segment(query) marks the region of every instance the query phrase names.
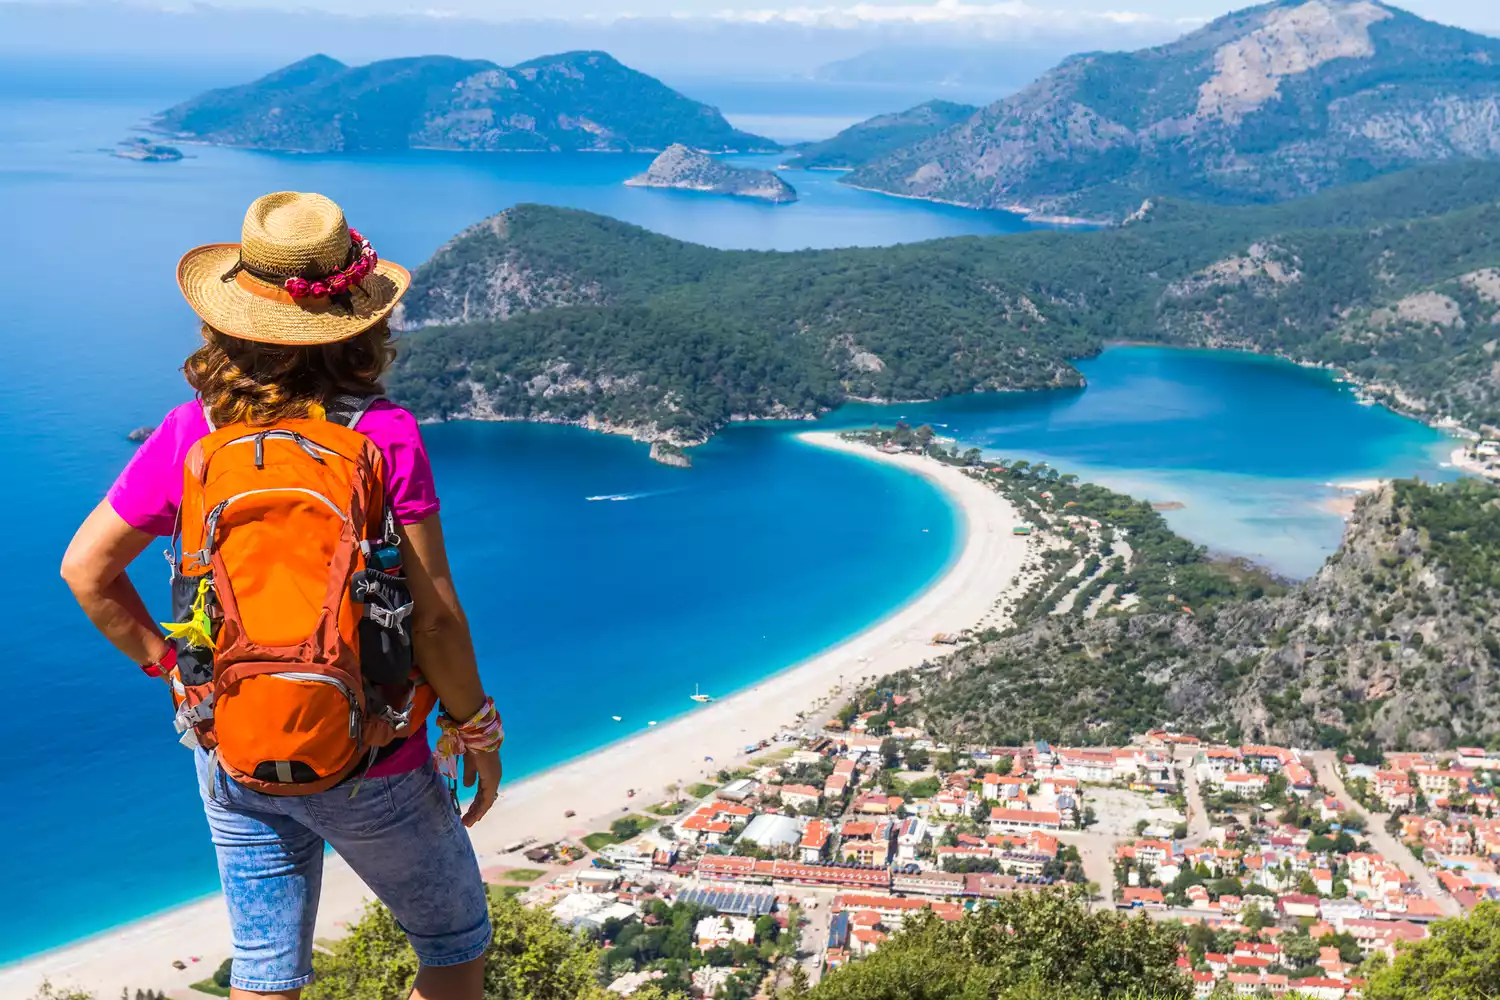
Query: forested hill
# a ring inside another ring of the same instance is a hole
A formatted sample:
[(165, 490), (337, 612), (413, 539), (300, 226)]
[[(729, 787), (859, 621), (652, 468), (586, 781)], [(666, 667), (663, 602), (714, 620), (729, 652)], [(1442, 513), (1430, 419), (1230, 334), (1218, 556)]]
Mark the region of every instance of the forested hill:
[(178, 137), (224, 145), (311, 152), (346, 152), (416, 148), (527, 152), (660, 150), (677, 141), (706, 150), (775, 149), (775, 142), (734, 129), (715, 108), (695, 101), (601, 52), (585, 51), (542, 57), (506, 69), (488, 61), (432, 56), (386, 60), (352, 67), (324, 55), (310, 57), (246, 84), (207, 92), (162, 112), (154, 121), (155, 129)]
[[(938, 670), (891, 680), (917, 689), (921, 712), (940, 733), (1006, 744), (1043, 734), (1065, 742), (1112, 742), (1163, 724), (1241, 741), (1344, 747), (1368, 755), (1373, 747), (1425, 749), (1496, 743), (1500, 733), (1500, 486), (1467, 480), (1439, 487), (1401, 480), (1361, 499), (1341, 547), (1314, 577), (1286, 591), (1254, 599), (1233, 593), (1233, 578), (1154, 535), (1131, 505), (1089, 511), (1106, 525), (1105, 562), (1095, 584), (1109, 580), (1139, 596), (1135, 605), (1087, 597), (1063, 606), (1055, 595), (1077, 584), (1069, 579), (1055, 592), (1029, 595), (1018, 603), (1019, 625), (940, 662)], [(1092, 489), (1037, 477), (1023, 466), (994, 478), (1012, 498), (1061, 514), (1068, 499)], [(1108, 537), (1126, 537), (1134, 547), (1127, 568), (1110, 565)], [(1071, 552), (1056, 564), (1064, 570), (1075, 561)]]
[(1226, 15), (1170, 44), (1133, 52), (1100, 52), (1070, 57), (1025, 89), (936, 134), (866, 163), (849, 179), (860, 186), (984, 207), (1016, 207), (1041, 214), (1119, 220), (1147, 196), (1169, 194), (1225, 203), (1251, 203), (1292, 198), (1415, 165), (1461, 158), (1500, 159), (1500, 40), (1427, 21), (1393, 5), (1367, 0), (1278, 0)]
[(1171, 200), (1152, 202), (1121, 228), (1090, 232), (1040, 232), (879, 248), (785, 253), (716, 251), (584, 212), (535, 206), (510, 209), (461, 233), (418, 270), (400, 320), (410, 333), (390, 389), (424, 418), (503, 417), (611, 425), (683, 445), (702, 441), (733, 416), (808, 416), (854, 397), (907, 400), (983, 391), (1080, 385), (1070, 359), (1088, 356), (1112, 339), (1242, 347), (1317, 362), (1335, 362), (1470, 425), (1500, 422), (1500, 393), (1491, 356), (1500, 337), (1500, 179), (1500, 165), (1466, 164), (1421, 169), (1279, 205), (1224, 209)]
[(848, 169), (878, 159), (906, 146), (925, 140), (966, 119), (978, 111), (977, 107), (941, 100), (933, 100), (901, 112), (877, 116), (850, 126), (829, 139), (804, 145), (788, 161), (788, 165), (808, 169)]

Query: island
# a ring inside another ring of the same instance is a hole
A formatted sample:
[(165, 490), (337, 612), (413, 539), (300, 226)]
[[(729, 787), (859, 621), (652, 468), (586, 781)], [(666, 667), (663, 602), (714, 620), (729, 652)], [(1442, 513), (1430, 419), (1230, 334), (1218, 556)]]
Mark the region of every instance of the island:
[(645, 172), (626, 181), (628, 186), (678, 189), (756, 199), (778, 204), (797, 201), (796, 190), (773, 172), (727, 165), (702, 152), (678, 143), (670, 146), (657, 157)]
[(205, 92), (158, 114), (150, 128), (167, 136), (218, 145), (294, 152), (343, 153), (405, 149), (436, 149), (494, 152), (656, 152), (677, 141), (716, 151), (779, 150), (777, 142), (735, 129), (715, 108), (692, 99), (596, 50), (546, 56), (506, 68), (488, 61), (437, 55), (385, 60), (353, 67), (325, 55), (314, 55), (247, 84)]
[(121, 141), (112, 153), (115, 157), (143, 162), (174, 162), (184, 158), (184, 154), (176, 147), (152, 141), (142, 137), (134, 137)]

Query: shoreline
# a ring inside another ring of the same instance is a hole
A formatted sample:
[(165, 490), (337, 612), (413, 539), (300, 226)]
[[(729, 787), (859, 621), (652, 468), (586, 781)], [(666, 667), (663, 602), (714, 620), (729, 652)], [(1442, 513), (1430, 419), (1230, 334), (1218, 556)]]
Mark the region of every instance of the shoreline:
[[(743, 746), (802, 724), (797, 715), (811, 715), (832, 695), (865, 679), (916, 666), (952, 652), (930, 644), (932, 635), (977, 627), (1015, 586), (1030, 545), (1010, 531), (1022, 520), (1003, 497), (958, 469), (913, 455), (886, 455), (823, 430), (796, 435), (803, 443), (906, 469), (940, 488), (962, 520), (962, 538), (954, 558), (924, 589), (886, 615), (828, 649), (782, 669), (721, 700), (502, 787), (499, 803), (471, 834), (482, 870), (515, 861), (503, 848), (530, 836), (543, 842), (604, 829), (625, 810), (637, 811), (666, 799), (665, 787), (672, 782), (689, 783), (744, 762)], [(211, 974), (228, 952), (228, 923), (218, 893), (0, 968), (0, 996), (28, 996), (47, 977), (53, 984), (95, 990), (105, 1000), (123, 988), (179, 991)], [(315, 936), (335, 937), (360, 913), (369, 892), (341, 859), (327, 858)], [(172, 960), (201, 959), (181, 971), (171, 968)]]

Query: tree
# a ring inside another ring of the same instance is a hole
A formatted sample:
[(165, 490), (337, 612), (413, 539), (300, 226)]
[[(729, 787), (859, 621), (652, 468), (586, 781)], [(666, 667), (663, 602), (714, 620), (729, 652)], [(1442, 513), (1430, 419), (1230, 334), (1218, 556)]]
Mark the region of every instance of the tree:
[(232, 958), (226, 958), (218, 967), (211, 978), (215, 985), (223, 989), (229, 989), (232, 973)]
[(794, 963), (791, 969), (790, 976), (790, 982), (787, 988), (781, 992), (780, 1000), (802, 1000), (810, 995), (809, 979), (805, 967), (800, 963)]
[(1479, 904), (1468, 917), (1443, 920), (1431, 925), (1429, 937), (1401, 949), (1390, 966), (1377, 971), (1371, 978), (1365, 992), (1366, 1000), (1463, 1000), (1500, 995), (1500, 903), (1486, 901)]
[(1038, 891), (1012, 894), (948, 923), (927, 912), (908, 917), (901, 930), (871, 955), (829, 976), (811, 992), (814, 1000), (886, 1000), (891, 997), (918, 1000), (964, 1000), (1028, 995), (1027, 987), (1039, 995), (1113, 1000), (1140, 995), (1169, 1000), (1188, 997), (1188, 986), (1175, 967), (1179, 929), (1141, 916), (1131, 921), (1109, 909), (1089, 911), (1081, 907), (1087, 893), (1077, 888), (1066, 891)]
[(615, 819), (611, 825), (611, 834), (618, 841), (626, 841), (638, 835), (644, 827), (638, 817), (628, 816)]
[(1241, 920), (1247, 928), (1253, 931), (1258, 931), (1275, 923), (1274, 919), (1265, 908), (1258, 906), (1248, 906), (1243, 908)]
[[(486, 954), (485, 1000), (610, 1000), (614, 996), (598, 984), (595, 974), (600, 962), (600, 949), (554, 920), (548, 911), (524, 907), (514, 899), (498, 898), (491, 901), (492, 942)], [(320, 950), (314, 953), (315, 981), (304, 990), (304, 1000), (381, 1000), (408, 995), (417, 970), (418, 962), (397, 922), (384, 906), (370, 903), (363, 918), (326, 954)], [(656, 1000), (683, 1000), (678, 994), (660, 993)]]
[(94, 994), (85, 991), (68, 988), (62, 988), (54, 987), (49, 980), (44, 979), (31, 1000), (95, 1000)]

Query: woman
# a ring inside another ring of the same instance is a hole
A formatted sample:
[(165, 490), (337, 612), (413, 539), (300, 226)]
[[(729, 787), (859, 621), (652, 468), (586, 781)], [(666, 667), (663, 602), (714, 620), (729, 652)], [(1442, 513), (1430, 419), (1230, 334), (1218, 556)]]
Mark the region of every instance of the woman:
[[(491, 936), (486, 897), (467, 831), (493, 804), (501, 774), (498, 719), (483, 692), (467, 623), (451, 579), (430, 466), (415, 420), (406, 410), (377, 399), (358, 417), (354, 428), (377, 446), (385, 464), (385, 495), (399, 525), (400, 551), (412, 597), (412, 644), (416, 660), (443, 707), (444, 743), (463, 755), (465, 784), (479, 787), (460, 824), (446, 783), (434, 765), (424, 730), (378, 750), (359, 774), (324, 792), (302, 796), (267, 795), (243, 786), (196, 750), (201, 787), (233, 930), (232, 996), (297, 998), (310, 977), (312, 940), (326, 842), (332, 845), (399, 920), (422, 963), (412, 995), (437, 1000), (476, 1000), (483, 995), (483, 958)], [(193, 444), (216, 427), (322, 415), (333, 398), (373, 398), (393, 354), (387, 320), (411, 280), (405, 269), (380, 259), (333, 202), (319, 195), (280, 192), (251, 204), (239, 244), (213, 244), (189, 251), (178, 266), (178, 285), (203, 322), (203, 343), (182, 368), (197, 397), (171, 411), (76, 533), (61, 570), (81, 606), (106, 639), (153, 677), (171, 669), (177, 650), (165, 640), (125, 569), (154, 539), (173, 534), (183, 496), (183, 465)]]

